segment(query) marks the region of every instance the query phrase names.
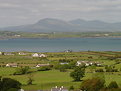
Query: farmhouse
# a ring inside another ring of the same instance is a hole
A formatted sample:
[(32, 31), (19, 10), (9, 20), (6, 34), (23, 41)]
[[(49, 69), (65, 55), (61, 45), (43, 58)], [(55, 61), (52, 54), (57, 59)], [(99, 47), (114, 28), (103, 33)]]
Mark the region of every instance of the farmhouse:
[(64, 52), (68, 53), (73, 51), (71, 50), (65, 50)]
[(46, 57), (48, 56), (44, 54), (40, 54), (39, 57)]
[(83, 65), (87, 66), (92, 65), (92, 63), (88, 61), (77, 61), (77, 66)]
[(5, 65), (7, 66), (5, 67), (18, 67), (17, 63), (9, 63)]
[(101, 66), (102, 64), (98, 62), (86, 61), (77, 61), (77, 66), (82, 65), (88, 66), (93, 65)]
[(43, 54), (34, 53), (33, 55), (32, 53), (32, 57), (47, 57), (47, 55)]
[(2, 52), (0, 52), (0, 55), (2, 55)]
[(5, 52), (4, 55), (16, 55), (14, 54), (9, 52)]
[(49, 66), (51, 64), (47, 63), (49, 64), (37, 64), (36, 67), (38, 67)]
[(34, 53), (33, 55), (32, 53), (32, 57), (39, 57), (39, 54), (38, 53)]
[(53, 88), (52, 87), (51, 91), (67, 91), (69, 90), (63, 87), (64, 86), (58, 87), (57, 86)]
[(17, 53), (20, 55), (26, 55), (26, 53), (22, 52)]

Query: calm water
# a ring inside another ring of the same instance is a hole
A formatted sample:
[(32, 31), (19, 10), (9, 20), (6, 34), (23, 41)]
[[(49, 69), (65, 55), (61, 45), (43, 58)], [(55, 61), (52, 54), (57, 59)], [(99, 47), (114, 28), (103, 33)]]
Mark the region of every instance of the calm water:
[(85, 51), (89, 50), (94, 51), (121, 51), (121, 38), (68, 38), (64, 39), (16, 39), (4, 40), (0, 40), (0, 51), (5, 51), (3, 52), (9, 51), (7, 52), (14, 51), (23, 51), (40, 52), (60, 52), (66, 50), (81, 51)]

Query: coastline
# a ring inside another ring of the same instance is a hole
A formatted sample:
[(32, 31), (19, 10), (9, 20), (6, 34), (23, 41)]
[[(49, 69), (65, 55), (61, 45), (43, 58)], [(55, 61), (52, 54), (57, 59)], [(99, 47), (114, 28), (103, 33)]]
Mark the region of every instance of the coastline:
[(15, 39), (61, 39), (74, 38), (121, 38), (121, 36), (106, 36), (108, 37), (102, 36), (98, 37), (92, 36), (94, 37), (62, 37), (50, 38), (38, 37), (19, 37), (13, 38), (14, 37), (9, 38), (11, 37), (7, 38), (0, 38), (0, 40), (4, 40)]

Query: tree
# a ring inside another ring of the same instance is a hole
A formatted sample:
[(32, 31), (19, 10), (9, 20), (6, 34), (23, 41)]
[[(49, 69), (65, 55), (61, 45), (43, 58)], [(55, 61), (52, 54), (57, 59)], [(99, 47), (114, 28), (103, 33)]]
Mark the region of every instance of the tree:
[(108, 88), (111, 88), (109, 89), (114, 88), (118, 88), (118, 83), (117, 85), (116, 81), (112, 81), (108, 86)]
[(21, 83), (13, 79), (9, 78), (2, 78), (0, 82), (1, 82), (0, 87), (0, 91), (9, 91), (10, 90), (11, 91), (11, 89), (18, 89), (16, 90), (20, 89), (21, 85)]
[(72, 61), (69, 63), (69, 67), (72, 69), (76, 67), (76, 63), (78, 63), (76, 61)]
[(84, 77), (85, 73), (85, 68), (81, 66), (79, 66), (75, 68), (74, 71), (71, 72), (70, 75), (74, 80), (75, 81), (80, 81), (80, 79)]
[(50, 66), (41, 66), (43, 67), (39, 67), (38, 70), (39, 71), (46, 71), (51, 70)]
[(97, 78), (91, 78), (93, 79), (88, 79), (82, 82), (81, 86), (81, 90), (84, 91), (100, 91), (100, 89), (104, 87), (104, 85), (105, 81), (101, 79)]
[(28, 75), (27, 85), (32, 85), (32, 84), (34, 80), (33, 79), (33, 75), (29, 74), (31, 75)]
[(23, 67), (17, 68), (15, 73), (13, 74), (16, 75), (21, 75), (29, 73), (29, 69), (31, 69), (27, 66)]

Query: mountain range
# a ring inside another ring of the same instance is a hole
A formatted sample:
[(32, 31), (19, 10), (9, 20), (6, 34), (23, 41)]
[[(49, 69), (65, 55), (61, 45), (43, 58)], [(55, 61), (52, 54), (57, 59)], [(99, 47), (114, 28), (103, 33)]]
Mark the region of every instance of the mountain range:
[(80, 19), (70, 20), (72, 21), (66, 21), (57, 19), (49, 18), (45, 18), (40, 20), (36, 23), (34, 24), (23, 25), (19, 26), (14, 26), (2, 28), (0, 30), (3, 31), (14, 31), (29, 32), (89, 32), (93, 31), (102, 32), (106, 31), (107, 32), (114, 32), (121, 31), (121, 22), (117, 23), (109, 23), (97, 20), (92, 21), (88, 21)]

